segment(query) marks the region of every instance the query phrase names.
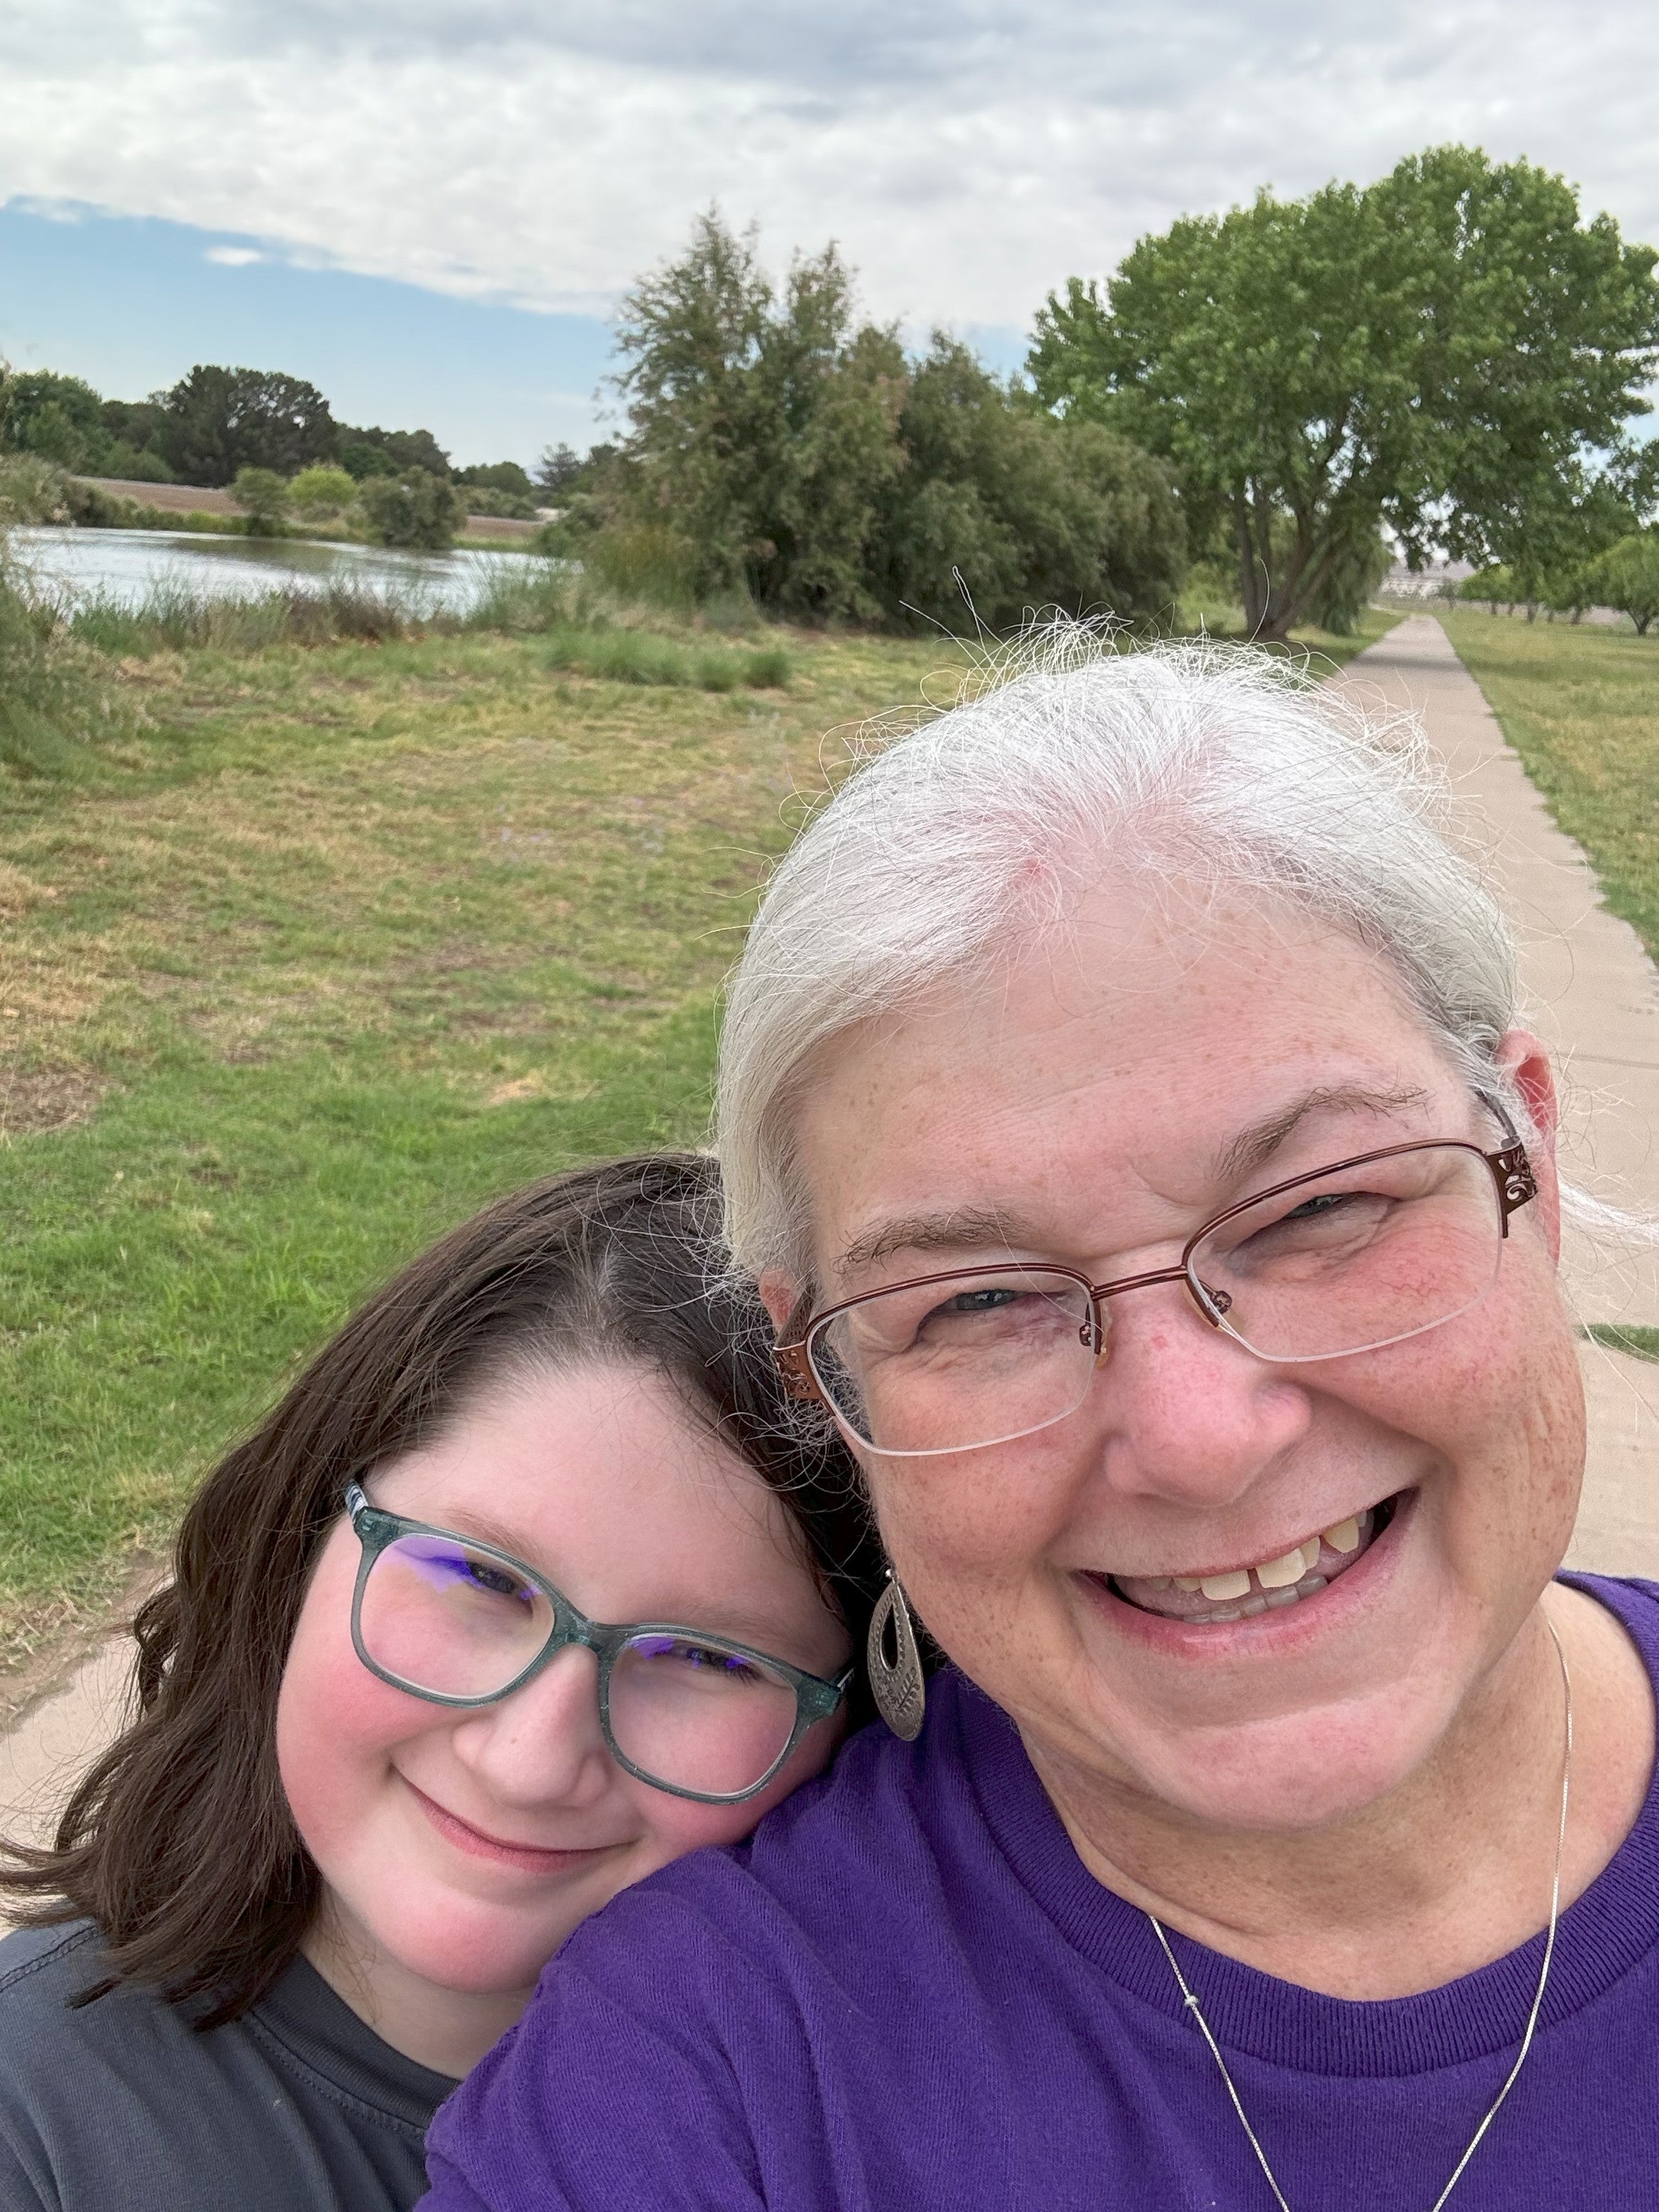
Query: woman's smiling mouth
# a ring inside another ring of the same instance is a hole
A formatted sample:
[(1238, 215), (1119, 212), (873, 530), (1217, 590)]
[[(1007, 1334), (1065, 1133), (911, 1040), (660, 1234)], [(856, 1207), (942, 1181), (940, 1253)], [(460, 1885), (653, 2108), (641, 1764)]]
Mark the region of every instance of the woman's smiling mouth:
[(1393, 1517), (1400, 1500), (1397, 1494), (1305, 1537), (1275, 1557), (1200, 1575), (1127, 1576), (1115, 1573), (1102, 1577), (1115, 1595), (1141, 1611), (1187, 1626), (1225, 1625), (1291, 1607), (1319, 1594), (1358, 1563)]

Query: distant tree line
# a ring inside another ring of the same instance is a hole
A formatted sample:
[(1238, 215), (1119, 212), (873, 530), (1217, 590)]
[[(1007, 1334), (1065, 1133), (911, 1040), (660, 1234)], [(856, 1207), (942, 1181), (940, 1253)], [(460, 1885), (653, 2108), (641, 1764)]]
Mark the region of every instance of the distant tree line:
[(289, 480), (316, 466), (340, 467), (356, 481), (404, 477), (416, 470), (468, 491), (472, 511), (532, 515), (582, 465), (568, 447), (551, 448), (534, 474), (514, 461), (458, 468), (428, 429), (394, 430), (341, 423), (316, 386), (283, 373), (199, 364), (172, 387), (138, 402), (104, 398), (83, 380), (45, 370), (0, 374), (0, 448), (32, 453), (75, 474), (216, 488), (230, 486), (243, 469), (259, 469)]

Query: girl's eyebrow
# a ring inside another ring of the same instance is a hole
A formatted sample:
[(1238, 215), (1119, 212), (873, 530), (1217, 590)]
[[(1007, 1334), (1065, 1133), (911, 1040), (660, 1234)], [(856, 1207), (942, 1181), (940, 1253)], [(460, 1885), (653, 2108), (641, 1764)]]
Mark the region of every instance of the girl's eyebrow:
[(507, 1554), (523, 1565), (533, 1566), (539, 1574), (547, 1571), (527, 1557), (520, 1537), (484, 1514), (463, 1507), (453, 1514), (434, 1518), (430, 1523), (447, 1533), (475, 1540)]

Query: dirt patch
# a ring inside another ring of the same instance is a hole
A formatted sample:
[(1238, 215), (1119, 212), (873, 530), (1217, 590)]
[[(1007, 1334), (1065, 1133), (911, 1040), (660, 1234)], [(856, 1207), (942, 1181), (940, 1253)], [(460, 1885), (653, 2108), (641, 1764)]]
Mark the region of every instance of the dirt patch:
[(7, 1143), (21, 1136), (65, 1129), (88, 1120), (95, 1110), (106, 1086), (103, 1080), (80, 1068), (21, 1068), (0, 1062), (0, 1143)]
[(162, 1583), (167, 1564), (152, 1553), (129, 1555), (101, 1584), (8, 1613), (0, 1638), (0, 1731), (9, 1730), (33, 1707), (61, 1688), (103, 1638), (126, 1630), (137, 1608)]

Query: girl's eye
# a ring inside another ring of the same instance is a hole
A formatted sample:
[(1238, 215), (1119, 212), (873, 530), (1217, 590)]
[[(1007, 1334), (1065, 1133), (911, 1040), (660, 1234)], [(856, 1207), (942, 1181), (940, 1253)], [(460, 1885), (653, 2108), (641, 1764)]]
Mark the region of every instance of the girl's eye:
[(714, 1673), (731, 1679), (740, 1679), (756, 1674), (750, 1662), (740, 1655), (681, 1638), (643, 1638), (637, 1639), (634, 1647), (642, 1656), (654, 1662), (675, 1663), (689, 1670)]
[(475, 1587), (488, 1593), (514, 1598), (527, 1602), (533, 1601), (533, 1594), (523, 1582), (502, 1566), (487, 1560), (470, 1558), (465, 1561), (463, 1571), (467, 1580)]

